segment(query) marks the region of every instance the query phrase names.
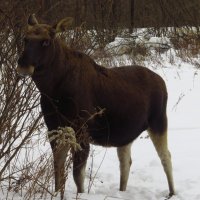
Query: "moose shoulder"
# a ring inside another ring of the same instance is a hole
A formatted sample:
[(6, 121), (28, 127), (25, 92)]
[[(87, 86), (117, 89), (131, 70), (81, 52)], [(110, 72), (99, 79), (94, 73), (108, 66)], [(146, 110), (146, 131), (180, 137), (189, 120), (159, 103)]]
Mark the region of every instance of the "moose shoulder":
[[(55, 130), (59, 127), (71, 126), (75, 130), (77, 139), (80, 135), (78, 130), (83, 123), (87, 124), (87, 132), (92, 143), (104, 146), (112, 146), (117, 147), (117, 151), (120, 163), (120, 191), (126, 190), (127, 183), (131, 164), (131, 147), (132, 141), (138, 137), (145, 130), (147, 130), (154, 144), (160, 158), (167, 177), (169, 187), (170, 195), (174, 195), (174, 186), (173, 182), (171, 158), (167, 144), (167, 118), (166, 114), (167, 96), (167, 92), (165, 84), (161, 77), (145, 67), (137, 66), (130, 66), (118, 67), (107, 69), (97, 64), (86, 54), (69, 49), (64, 42), (59, 39), (57, 33), (65, 30), (72, 22), (71, 18), (64, 19), (54, 26), (43, 24), (39, 24), (34, 15), (30, 15), (28, 22), (28, 30), (25, 39), (24, 51), (18, 61), (18, 72), (22, 75), (31, 75), (41, 94), (41, 106), (45, 121), (49, 131)], [(84, 180), (86, 163), (89, 151), (89, 142), (80, 142), (82, 150), (74, 153), (73, 160), (73, 174), (78, 192), (84, 192)], [(64, 164), (69, 148), (64, 147), (57, 151), (54, 139), (51, 143), (54, 157), (55, 183), (55, 187), (56, 191), (63, 188), (65, 180), (64, 178)], [(101, 114), (95, 114), (102, 110)]]

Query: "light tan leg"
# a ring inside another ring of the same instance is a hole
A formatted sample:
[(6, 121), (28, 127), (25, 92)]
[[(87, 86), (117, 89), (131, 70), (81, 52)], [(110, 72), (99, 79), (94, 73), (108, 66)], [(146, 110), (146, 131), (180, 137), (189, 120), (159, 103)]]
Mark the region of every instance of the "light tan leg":
[(53, 150), (54, 164), (55, 182), (55, 190), (57, 193), (60, 189), (61, 199), (65, 198), (64, 197), (65, 181), (65, 164), (66, 158), (69, 150), (70, 149), (64, 146), (65, 147), (55, 148)]
[(87, 162), (88, 154), (89, 156), (89, 151), (90, 147), (88, 143), (87, 145), (81, 145), (82, 149), (81, 151), (78, 151), (74, 153), (73, 158), (73, 176), (75, 183), (77, 187), (77, 193), (83, 193), (84, 191), (84, 187), (85, 171)]
[(84, 184), (85, 176), (86, 164), (87, 164), (85, 160), (81, 165), (77, 168), (74, 167), (73, 171), (73, 175), (75, 183), (77, 187), (77, 193), (83, 193), (84, 191)]
[(148, 130), (149, 135), (154, 145), (160, 159), (166, 175), (167, 177), (168, 184), (169, 188), (169, 196), (171, 196), (175, 194), (174, 184), (173, 177), (172, 168), (171, 155), (168, 149), (167, 132), (166, 130), (163, 134), (155, 133), (150, 130)]
[(121, 147), (119, 147), (117, 148), (117, 152), (120, 164), (120, 191), (125, 191), (127, 186), (128, 179), (130, 170), (130, 167), (132, 163), (131, 154), (131, 147), (132, 143), (129, 144)]

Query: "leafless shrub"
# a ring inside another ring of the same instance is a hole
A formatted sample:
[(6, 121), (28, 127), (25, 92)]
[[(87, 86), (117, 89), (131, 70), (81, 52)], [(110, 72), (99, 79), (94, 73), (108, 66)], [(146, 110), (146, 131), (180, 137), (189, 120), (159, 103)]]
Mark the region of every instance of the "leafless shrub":
[(200, 33), (198, 29), (193, 27), (184, 27), (177, 30), (176, 33), (177, 34), (173, 33), (170, 35), (170, 40), (175, 50), (177, 57), (179, 57), (185, 62), (191, 63), (192, 64), (198, 68), (200, 67), (199, 59), (200, 47)]
[[(11, 192), (21, 194), (26, 188), (27, 194), (31, 194), (29, 186), (31, 186), (33, 192), (35, 188), (31, 183), (37, 184), (46, 174), (45, 178), (52, 177), (45, 173), (52, 171), (45, 170), (50, 167), (51, 159), (46, 159), (51, 155), (38, 151), (37, 150), (37, 155), (33, 155), (33, 149), (37, 146), (39, 142), (43, 141), (44, 135), (44, 124), (42, 118), (42, 114), (40, 113), (39, 100), (40, 96), (35, 86), (29, 78), (20, 79), (16, 73), (15, 68), (16, 68), (17, 58), (21, 49), (21, 41), (20, 39), (23, 32), (19, 26), (24, 19), (23, 17), (19, 19), (15, 12), (18, 7), (16, 3), (21, 3), (17, 1), (10, 5), (8, 0), (0, 3), (0, 82), (0, 185), (5, 198), (5, 199), (10, 198)], [(22, 17), (25, 12), (21, 12)]]

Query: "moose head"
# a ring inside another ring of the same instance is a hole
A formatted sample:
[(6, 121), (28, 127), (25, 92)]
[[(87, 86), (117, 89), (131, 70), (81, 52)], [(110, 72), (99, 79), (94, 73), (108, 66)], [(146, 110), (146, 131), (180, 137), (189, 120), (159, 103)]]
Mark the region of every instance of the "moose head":
[(40, 24), (36, 18), (34, 14), (31, 14), (28, 20), (28, 26), (24, 39), (24, 50), (18, 61), (18, 64), (17, 71), (21, 76), (32, 75), (34, 74), (34, 71), (40, 71), (51, 59), (55, 54), (54, 51), (54, 40), (56, 37), (57, 33), (63, 32), (64, 31), (72, 24), (73, 20), (73, 18), (69, 17), (63, 19), (57, 23), (53, 26), (45, 24)]

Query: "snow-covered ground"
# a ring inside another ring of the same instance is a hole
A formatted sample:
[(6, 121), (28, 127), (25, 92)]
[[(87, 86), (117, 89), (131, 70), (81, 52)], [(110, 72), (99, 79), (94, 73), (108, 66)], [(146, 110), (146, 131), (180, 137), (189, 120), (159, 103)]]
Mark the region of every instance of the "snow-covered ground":
[[(188, 64), (184, 63), (180, 63), (180, 67), (174, 67), (166, 61), (165, 68), (154, 68), (149, 65), (148, 66), (163, 77), (166, 82), (169, 94), (168, 109), (169, 131), (168, 129), (169, 139), (169, 146), (172, 156), (173, 167), (176, 191), (177, 194), (170, 199), (173, 200), (199, 200), (200, 198), (200, 148), (200, 71)], [(87, 191), (90, 178), (90, 169), (92, 169), (92, 176), (95, 176), (89, 195), (86, 193), (78, 195), (78, 199), (87, 200), (115, 200), (119, 199), (128, 200), (164, 200), (168, 193), (168, 188), (166, 178), (159, 159), (150, 139), (146, 137), (147, 133), (145, 132), (133, 143), (132, 150), (132, 156), (133, 162), (126, 192), (119, 192), (119, 165), (115, 148), (105, 148), (92, 146), (91, 151), (92, 153), (88, 161), (87, 170), (87, 175), (85, 183), (86, 192)], [(76, 188), (71, 174), (66, 184), (65, 195), (68, 200), (76, 199)], [(18, 200), (24, 197), (12, 193), (10, 199)], [(0, 200), (9, 199), (0, 190)], [(53, 199), (60, 199), (58, 197)]]

